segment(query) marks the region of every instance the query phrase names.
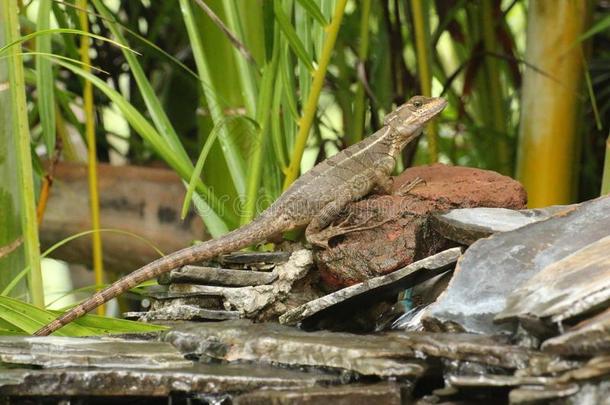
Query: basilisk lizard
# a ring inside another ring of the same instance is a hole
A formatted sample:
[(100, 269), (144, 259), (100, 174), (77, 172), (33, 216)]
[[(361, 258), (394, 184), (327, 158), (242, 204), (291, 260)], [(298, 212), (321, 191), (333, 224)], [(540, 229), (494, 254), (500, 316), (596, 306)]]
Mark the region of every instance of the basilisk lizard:
[(318, 164), (299, 178), (266, 210), (250, 223), (223, 236), (192, 247), (188, 247), (152, 262), (125, 276), (35, 332), (39, 336), (46, 336), (108, 301), (145, 281), (184, 265), (210, 259), (219, 255), (244, 248), (286, 231), (306, 226), (305, 235), (310, 243), (324, 247), (329, 237), (341, 234), (343, 229), (330, 225), (348, 203), (363, 198), (375, 188), (390, 193), (392, 184), (391, 174), (403, 148), (420, 134), (426, 123), (442, 111), (447, 104), (444, 99), (415, 96), (385, 117), (383, 127), (372, 135)]

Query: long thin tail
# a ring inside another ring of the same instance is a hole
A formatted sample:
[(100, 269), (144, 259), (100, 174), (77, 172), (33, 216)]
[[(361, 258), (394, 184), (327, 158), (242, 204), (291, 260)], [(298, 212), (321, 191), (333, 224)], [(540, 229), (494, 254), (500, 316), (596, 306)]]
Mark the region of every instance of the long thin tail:
[(217, 239), (211, 240), (194, 247), (185, 248), (148, 264), (118, 280), (106, 288), (96, 293), (88, 299), (35, 332), (35, 336), (45, 336), (50, 334), (101, 305), (145, 281), (157, 277), (162, 274), (184, 265), (210, 259), (221, 254), (241, 249), (264, 240), (274, 234), (283, 231), (278, 221), (267, 221), (260, 217), (257, 220)]

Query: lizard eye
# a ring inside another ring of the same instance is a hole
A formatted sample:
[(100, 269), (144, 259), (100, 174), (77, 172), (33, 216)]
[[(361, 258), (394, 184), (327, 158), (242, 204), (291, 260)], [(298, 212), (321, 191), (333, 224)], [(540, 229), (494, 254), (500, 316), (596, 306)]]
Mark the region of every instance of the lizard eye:
[(423, 105), (421, 101), (417, 100), (419, 101), (414, 101), (413, 105), (417, 108), (421, 107)]

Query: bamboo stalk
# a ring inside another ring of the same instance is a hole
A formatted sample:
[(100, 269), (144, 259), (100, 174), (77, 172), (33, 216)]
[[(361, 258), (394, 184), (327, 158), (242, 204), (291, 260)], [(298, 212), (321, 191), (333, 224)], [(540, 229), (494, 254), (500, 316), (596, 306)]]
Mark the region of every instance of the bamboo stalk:
[[(504, 109), (504, 100), (500, 80), (500, 72), (497, 59), (488, 55), (491, 53), (496, 52), (497, 44), (494, 27), (497, 21), (492, 12), (492, 1), (483, 1), (481, 4), (481, 16), (483, 32), (483, 42), (486, 53), (484, 65), (490, 107), (492, 116), (490, 117), (493, 124), (493, 128), (500, 134), (506, 134), (507, 130), (506, 115)], [(507, 175), (512, 175), (510, 151), (505, 137), (493, 142), (496, 146), (496, 155), (498, 159), (497, 166), (498, 171)]]
[(528, 192), (528, 205), (533, 208), (557, 204), (567, 204), (573, 201), (575, 186), (575, 163), (578, 158), (579, 142), (578, 131), (580, 96), (583, 68), (580, 48), (581, 44), (575, 45), (586, 26), (587, 17), (590, 10), (590, 2), (583, 0), (549, 3), (542, 0), (532, 0), (529, 6), (526, 60), (538, 70), (525, 66), (521, 104), (521, 120), (519, 134), (517, 176)]
[(301, 161), (311, 127), (316, 113), (318, 100), (323, 86), (326, 73), (343, 16), (345, 7), (347, 0), (338, 0), (335, 8), (333, 17), (327, 29), (327, 36), (325, 40), (320, 59), (318, 68), (315, 72), (310, 92), (301, 118), (299, 122), (299, 127), (290, 163), (286, 171), (286, 175), (284, 183), (284, 189), (286, 189), (295, 181), (298, 176)]
[[(421, 0), (412, 0), (411, 4), (412, 8), (415, 33), (416, 50), (418, 70), (418, 74), (421, 88), (421, 93), (425, 96), (431, 96), (431, 86), (432, 82), (430, 50), (428, 46), (429, 40), (429, 35), (427, 23), (428, 17), (427, 8), (425, 8)], [(428, 151), (428, 163), (434, 163), (438, 161), (438, 128), (435, 121), (432, 121), (427, 131)]]
[[(8, 50), (9, 59), (8, 68), (9, 79), (8, 84), (11, 95), (14, 124), (13, 126), (16, 140), (15, 150), (18, 156), (17, 161), (18, 165), (17, 172), (19, 179), (21, 198), (21, 220), (25, 251), (26, 265), (30, 270), (28, 274), (28, 281), (31, 300), (34, 305), (40, 308), (44, 308), (44, 294), (40, 262), (40, 248), (38, 234), (33, 177), (31, 150), (26, 101), (23, 65), (20, 47), (14, 46)], [(20, 32), (18, 18), (18, 8), (16, 0), (2, 0), (1, 6), (4, 12), (5, 21), (0, 26), (4, 25), (6, 42), (10, 43), (20, 37)]]
[[(101, 234), (99, 231), (100, 227), (100, 216), (97, 169), (97, 152), (95, 134), (94, 110), (93, 97), (93, 89), (91, 81), (84, 81), (83, 96), (85, 119), (85, 130), (88, 147), (88, 167), (89, 193), (91, 216), (92, 242), (93, 267), (95, 278), (95, 286), (102, 286), (104, 282), (103, 255)], [(80, 52), (84, 70), (90, 73), (91, 71), (89, 52), (89, 47), (90, 39), (83, 35), (81, 39)], [(89, 25), (87, 8), (88, 6), (88, 0), (79, 0), (79, 5), (80, 9), (79, 14), (81, 29), (86, 32), (89, 32)], [(99, 316), (105, 314), (105, 306), (101, 305), (95, 310)]]
[(365, 119), (364, 115), (365, 109), (365, 94), (364, 83), (361, 81), (366, 79), (364, 66), (367, 58), (369, 43), (369, 21), (371, 6), (371, 0), (364, 0), (360, 3), (361, 7), (360, 32), (360, 41), (358, 49), (358, 75), (362, 76), (357, 83), (356, 96), (355, 94), (353, 121), (353, 134), (348, 134), (347, 141), (349, 145), (359, 142), (363, 138)]

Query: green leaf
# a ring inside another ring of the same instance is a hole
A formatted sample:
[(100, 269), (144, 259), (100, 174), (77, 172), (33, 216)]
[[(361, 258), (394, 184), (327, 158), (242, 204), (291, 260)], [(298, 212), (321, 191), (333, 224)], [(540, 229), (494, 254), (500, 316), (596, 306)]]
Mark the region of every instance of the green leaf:
[[(43, 326), (55, 319), (63, 312), (59, 311), (49, 311), (38, 308), (30, 304), (8, 297), (0, 296), (0, 334), (18, 334), (23, 333), (32, 334)], [(115, 333), (152, 332), (168, 329), (162, 326), (132, 321), (93, 315), (86, 315), (61, 328), (52, 334), (58, 336), (85, 336)]]
[(583, 41), (589, 38), (598, 33), (610, 28), (610, 14), (604, 17), (600, 20), (595, 23), (592, 27), (578, 38), (579, 41)]
[(49, 34), (75, 34), (82, 35), (97, 39), (106, 42), (108, 42), (120, 48), (123, 48), (127, 50), (136, 54), (140, 54), (139, 53), (131, 49), (105, 37), (80, 30), (75, 29), (58, 28), (49, 29), (39, 30), (29, 34), (22, 36), (15, 40), (10, 42), (4, 46), (0, 48), (0, 56), (8, 51), (7, 50), (13, 46), (23, 43), (40, 36), (45, 36)]
[[(201, 78), (202, 91), (204, 95), (213, 121), (215, 125), (222, 121), (224, 116), (219, 97), (211, 77), (209, 66), (211, 62), (204, 52), (203, 44), (191, 5), (188, 0), (180, 0), (180, 7), (189, 38), (191, 42), (191, 46), (199, 74)], [(241, 200), (244, 198), (246, 190), (246, 166), (241, 153), (238, 147), (228, 131), (221, 126), (218, 136), (231, 177), (234, 187)]]
[[(27, 303), (5, 296), (0, 296), (0, 318), (6, 323), (10, 324), (14, 329), (23, 331), (28, 334), (32, 334), (43, 326), (52, 321), (57, 317), (54, 313), (44, 310)], [(80, 325), (76, 323), (71, 323), (53, 334), (60, 336), (83, 336), (97, 334), (94, 330)]]
[[(63, 61), (58, 60), (57, 63), (89, 81), (101, 91), (116, 105), (123, 114), (127, 121), (141, 137), (150, 143), (158, 154), (184, 179), (190, 178), (193, 168), (190, 160), (183, 159), (181, 155), (176, 154), (171, 147), (167, 144), (167, 140), (159, 134), (155, 128), (148, 122), (140, 112), (119, 93), (102, 80), (84, 70)], [(215, 215), (218, 219), (221, 217), (216, 214), (222, 209), (222, 203), (200, 180), (197, 184), (197, 189), (202, 195), (209, 206), (211, 215)], [(203, 218), (210, 233), (217, 232), (210, 225), (215, 226), (212, 222), (208, 223), (205, 217)], [(228, 217), (228, 211), (226, 220), (231, 220), (235, 222), (235, 219)]]
[(313, 0), (297, 0), (300, 5), (308, 12), (310, 16), (319, 22), (322, 27), (325, 27), (328, 23), (326, 19), (322, 13), (320, 9)]
[[(36, 82), (39, 108), (38, 109), (42, 130), (42, 134), (49, 158), (53, 157), (55, 146), (56, 133), (55, 118), (54, 91), (54, 79), (51, 61), (47, 58), (40, 56), (36, 56)], [(38, 13), (37, 26), (38, 30), (47, 30), (49, 27), (49, 23), (51, 12), (51, 0), (40, 0), (39, 4)], [(51, 53), (51, 35), (44, 35), (36, 40), (36, 51), (40, 53)]]
[[(95, 334), (120, 333), (136, 333), (155, 332), (169, 329), (168, 327), (159, 325), (128, 320), (116, 318), (105, 317), (97, 315), (89, 314), (74, 321), (76, 323), (80, 326), (92, 330)], [(63, 314), (63, 311), (49, 311), (56, 316)]]
[(282, 6), (280, 2), (276, 0), (274, 3), (274, 11), (277, 23), (288, 42), (291, 48), (297, 56), (304, 64), (311, 73), (314, 69), (311, 56), (308, 54), (305, 47), (297, 35), (290, 22), (289, 18), (282, 9)]
[(188, 160), (188, 156), (181, 143), (178, 136), (163, 109), (159, 100), (156, 95), (152, 86), (140, 64), (134, 54), (125, 51), (127, 49), (127, 43), (121, 32), (118, 25), (113, 19), (110, 13), (100, 0), (92, 0), (97, 11), (104, 17), (104, 21), (112, 33), (117, 38), (117, 42), (122, 45), (123, 53), (130, 67), (148, 111), (157, 130), (176, 154), (180, 155), (180, 159)]

